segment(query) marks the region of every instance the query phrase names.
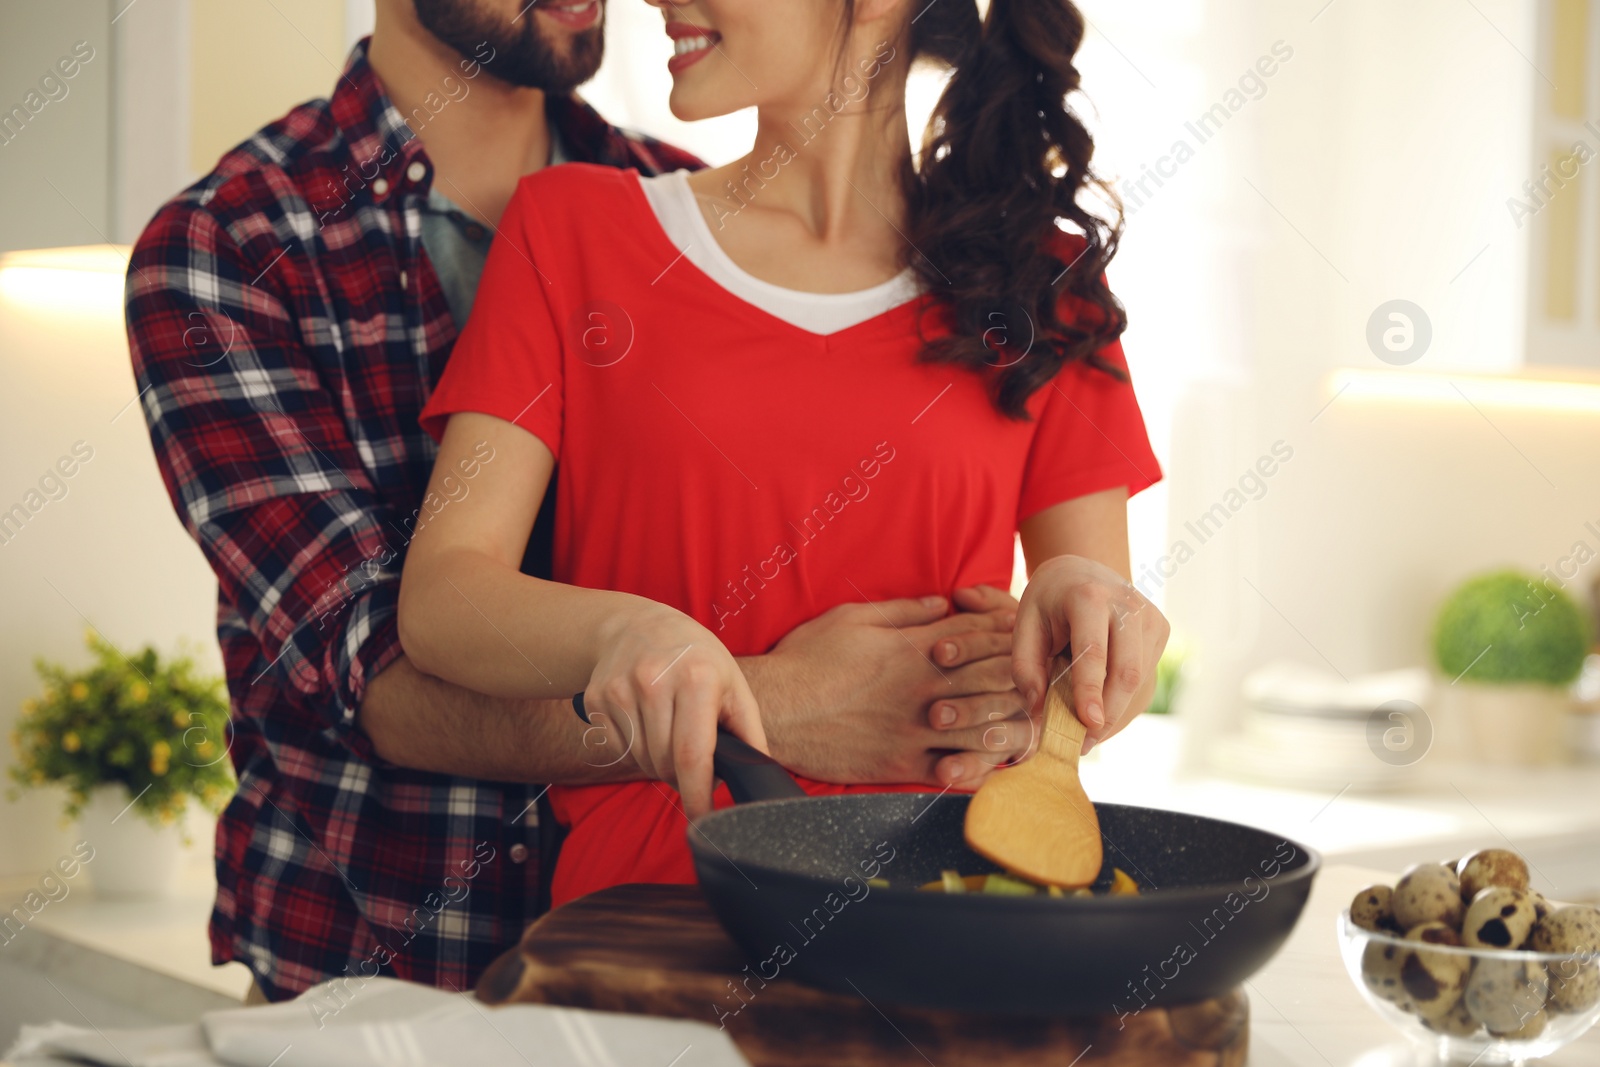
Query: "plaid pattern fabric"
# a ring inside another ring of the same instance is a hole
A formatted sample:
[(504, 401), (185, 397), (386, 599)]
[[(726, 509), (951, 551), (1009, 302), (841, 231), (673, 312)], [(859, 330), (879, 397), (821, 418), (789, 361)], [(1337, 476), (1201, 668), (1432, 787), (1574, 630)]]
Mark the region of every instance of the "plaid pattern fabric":
[[(502, 785), (411, 771), (380, 761), (353, 722), (366, 685), (401, 653), (395, 621), (400, 566), (425, 490), (436, 448), (416, 422), (455, 340), (456, 327), (421, 243), (421, 213), (435, 174), (421, 142), (383, 91), (358, 43), (331, 98), (301, 105), (225, 155), (214, 171), (166, 204), (135, 246), (127, 280), (126, 318), (136, 377), (156, 457), (177, 514), (219, 577), (218, 630), (232, 702), (231, 754), (240, 785), (218, 823), (216, 868), (219, 887), (210, 927), (213, 961), (242, 960), (272, 1000), (331, 977), (385, 975), (462, 989), (534, 919), (541, 890), (535, 785)], [(547, 108), (572, 158), (647, 172), (701, 165), (688, 154), (609, 126), (582, 101), (557, 96)]]

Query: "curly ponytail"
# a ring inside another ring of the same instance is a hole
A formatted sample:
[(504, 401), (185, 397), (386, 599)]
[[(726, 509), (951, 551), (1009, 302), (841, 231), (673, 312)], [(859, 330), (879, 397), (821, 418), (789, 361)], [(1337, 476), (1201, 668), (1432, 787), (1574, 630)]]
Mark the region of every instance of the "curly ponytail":
[[(1103, 282), (1103, 272), (1115, 253), (1121, 229), (1120, 207), (1113, 192), (1091, 170), (1093, 138), (1065, 101), (1081, 80), (1073, 61), (1083, 37), (1084, 20), (1071, 0), (993, 0), (981, 21), (975, 0), (940, 0), (921, 9), (911, 24), (911, 56), (940, 60), (954, 69), (924, 134), (920, 166), (907, 165), (903, 180), (907, 204), (907, 260), (925, 289), (949, 317), (951, 333), (927, 344), (922, 359), (961, 365), (991, 375), (994, 405), (1010, 418), (1026, 419), (1026, 400), (1069, 363), (1082, 361), (1120, 377), (1121, 371), (1095, 354), (1126, 328), (1125, 311)], [(1088, 185), (1101, 189), (1118, 214), (1111, 221), (1095, 216), (1077, 202)], [(1063, 218), (1083, 236), (1066, 242), (1056, 226)], [(1075, 311), (1061, 321), (1062, 298)]]

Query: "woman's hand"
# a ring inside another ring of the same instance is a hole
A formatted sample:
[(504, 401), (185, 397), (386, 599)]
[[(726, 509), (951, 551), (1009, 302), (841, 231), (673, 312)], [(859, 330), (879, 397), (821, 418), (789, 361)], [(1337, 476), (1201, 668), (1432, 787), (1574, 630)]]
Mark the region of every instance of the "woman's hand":
[(691, 819), (711, 809), (713, 781), (712, 760), (719, 723), (762, 752), (768, 750), (757, 704), (734, 658), (712, 633), (680, 611), (655, 602), (634, 598), (636, 602), (613, 616), (602, 626), (597, 661), (583, 698), (591, 723), (620, 732), (620, 743), (646, 776), (672, 784), (681, 794), (686, 815)]
[(1171, 629), (1160, 611), (1113, 569), (1084, 557), (1064, 555), (1047, 559), (1036, 568), (1022, 596), (1013, 639), (1013, 675), (1031, 716), (1041, 715), (1052, 658), (1070, 647), (1072, 704), (1087, 730), (1085, 750), (1113, 735), (1147, 706), (1154, 692), (1157, 665)]

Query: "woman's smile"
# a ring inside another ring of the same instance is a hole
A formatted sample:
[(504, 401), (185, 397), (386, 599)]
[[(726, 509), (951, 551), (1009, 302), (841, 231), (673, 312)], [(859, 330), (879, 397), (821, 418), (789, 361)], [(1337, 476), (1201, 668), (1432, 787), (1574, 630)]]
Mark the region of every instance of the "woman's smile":
[(677, 74), (691, 66), (710, 53), (721, 38), (715, 31), (683, 22), (670, 21), (665, 24), (665, 31), (674, 41), (674, 54), (667, 64), (670, 73)]

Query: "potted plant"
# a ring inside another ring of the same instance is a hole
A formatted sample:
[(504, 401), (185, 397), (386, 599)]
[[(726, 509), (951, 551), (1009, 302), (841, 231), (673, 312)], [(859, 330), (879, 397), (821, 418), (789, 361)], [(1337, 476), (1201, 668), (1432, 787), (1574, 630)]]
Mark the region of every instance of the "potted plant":
[(1145, 715), (1168, 715), (1172, 713), (1182, 682), (1184, 666), (1187, 654), (1186, 647), (1176, 638), (1171, 638), (1158, 662), (1156, 670), (1156, 685), (1149, 705), (1145, 710)]
[(231, 792), (233, 779), (227, 756), (228, 711), (219, 679), (200, 676), (189, 656), (164, 660), (148, 645), (129, 658), (90, 630), (85, 639), (95, 659), (88, 669), (75, 672), (37, 658), (34, 667), (44, 687), (39, 696), (25, 702), (13, 739), (19, 758), (10, 775), (22, 786), (58, 783), (67, 789), (66, 816), (81, 819), (82, 833), (96, 851), (89, 873), (97, 893), (110, 896), (159, 896), (171, 890), (186, 839), (181, 822), (192, 799), (215, 814)]
[(1552, 583), (1521, 571), (1503, 570), (1477, 576), (1462, 584), (1444, 603), (1437, 619), (1433, 644), (1436, 661), (1448, 684), (1442, 687), (1463, 720), (1475, 755), (1484, 762), (1538, 765), (1558, 762), (1569, 756), (1566, 733), (1572, 702), (1569, 687), (1579, 674), (1591, 639), (1589, 621), (1572, 598)]

